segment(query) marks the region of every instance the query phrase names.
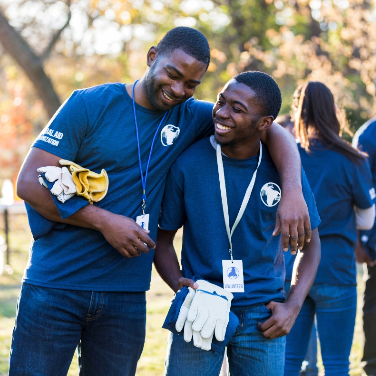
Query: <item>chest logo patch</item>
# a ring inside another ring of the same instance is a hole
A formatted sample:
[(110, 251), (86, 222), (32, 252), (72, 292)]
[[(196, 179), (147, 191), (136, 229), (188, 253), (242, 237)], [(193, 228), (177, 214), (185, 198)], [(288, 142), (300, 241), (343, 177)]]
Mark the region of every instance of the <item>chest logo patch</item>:
[(261, 199), (264, 204), (269, 207), (272, 207), (279, 203), (279, 202), (281, 198), (281, 190), (280, 188), (277, 184), (271, 182), (264, 184), (265, 185), (261, 188), (260, 195)]
[(168, 146), (172, 145), (179, 135), (180, 133), (180, 129), (174, 125), (168, 124), (162, 129), (161, 134), (161, 142), (163, 146)]

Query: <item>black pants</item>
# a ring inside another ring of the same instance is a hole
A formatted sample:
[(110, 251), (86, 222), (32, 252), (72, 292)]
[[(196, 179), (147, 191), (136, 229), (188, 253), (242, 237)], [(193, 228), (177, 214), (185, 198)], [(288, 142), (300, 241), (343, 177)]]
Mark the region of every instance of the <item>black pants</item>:
[(368, 376), (376, 376), (376, 266), (372, 267), (368, 267), (368, 277), (366, 281), (365, 292), (364, 296), (363, 319), (363, 325), (365, 340), (364, 349), (364, 353), (362, 361), (364, 365), (364, 370)]

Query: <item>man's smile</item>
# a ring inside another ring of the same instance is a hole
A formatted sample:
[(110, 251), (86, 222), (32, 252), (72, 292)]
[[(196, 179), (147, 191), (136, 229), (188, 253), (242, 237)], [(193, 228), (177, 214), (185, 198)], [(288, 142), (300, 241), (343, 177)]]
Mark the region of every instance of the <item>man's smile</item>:
[(163, 96), (166, 100), (172, 103), (180, 102), (181, 100), (182, 99), (178, 99), (174, 98), (166, 93), (167, 92), (162, 89), (161, 89)]

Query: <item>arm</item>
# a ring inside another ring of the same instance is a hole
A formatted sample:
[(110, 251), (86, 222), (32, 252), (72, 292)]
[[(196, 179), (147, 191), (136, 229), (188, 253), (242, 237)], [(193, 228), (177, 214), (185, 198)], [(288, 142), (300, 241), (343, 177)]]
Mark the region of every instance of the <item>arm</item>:
[(299, 251), (295, 261), (294, 266), (290, 292), (288, 297), (285, 303), (270, 302), (266, 305), (272, 312), (272, 316), (262, 324), (258, 324), (259, 329), (265, 337), (272, 339), (283, 336), (289, 333), (299, 313), (305, 299), (313, 283), (317, 270), (320, 261), (321, 253), (320, 241), (317, 228), (312, 233), (312, 242), (306, 243), (302, 251)]
[(283, 248), (286, 252), (290, 242), (291, 253), (295, 254), (297, 248), (302, 250), (305, 239), (308, 243), (311, 238), (311, 229), (307, 206), (302, 193), (301, 176), (301, 165), (300, 156), (294, 138), (277, 123), (273, 123), (271, 127), (263, 132), (261, 139), (263, 143), (267, 145), (269, 152), (278, 171), (281, 179), (282, 187), (282, 196), (278, 207), (276, 224), (273, 235), (277, 235), (281, 231)]
[(371, 208), (364, 209), (358, 208), (360, 207), (355, 206), (355, 211), (356, 223), (357, 229), (362, 230), (369, 230), (373, 227), (375, 218), (375, 204), (370, 207)]
[(154, 264), (157, 271), (161, 277), (175, 293), (184, 286), (192, 287), (197, 290), (198, 286), (192, 279), (183, 278), (179, 264), (174, 247), (173, 242), (177, 230), (173, 231), (169, 231), (158, 228), (157, 243), (154, 259)]
[(109, 243), (125, 257), (139, 256), (141, 252), (146, 253), (149, 251), (144, 242), (151, 248), (155, 248), (155, 244), (145, 231), (130, 218), (112, 213), (108, 211), (92, 205), (88, 205), (81, 209), (71, 216), (64, 220), (60, 216), (51, 196), (50, 192), (39, 184), (37, 168), (44, 166), (59, 166), (59, 157), (37, 148), (32, 148), (21, 168), (17, 183), (17, 195), (24, 200), (39, 213), (49, 220), (92, 229), (100, 231)]

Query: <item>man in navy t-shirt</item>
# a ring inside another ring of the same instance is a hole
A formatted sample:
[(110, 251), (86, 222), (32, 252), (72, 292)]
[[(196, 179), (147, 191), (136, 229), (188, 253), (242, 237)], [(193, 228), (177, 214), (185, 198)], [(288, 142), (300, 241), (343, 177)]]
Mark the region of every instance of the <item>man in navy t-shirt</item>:
[[(244, 72), (230, 80), (219, 95), (213, 111), (215, 135), (197, 142), (182, 154), (172, 166), (168, 176), (162, 206), (154, 263), (162, 278), (175, 292), (183, 286), (198, 287), (193, 280), (194, 275), (234, 293), (231, 309), (239, 318), (240, 326), (228, 344), (227, 351), (230, 373), (236, 375), (283, 375), (285, 336), (292, 327), (316, 274), (320, 258), (320, 244), (317, 227), (320, 222), (312, 192), (303, 171), (302, 174), (303, 193), (309, 210), (313, 231), (312, 241), (305, 244), (304, 249), (298, 253), (292, 291), (286, 301), (283, 289), (285, 274), (284, 259), (280, 237), (273, 237), (273, 225), (281, 195), (281, 182), (276, 168), (266, 147), (261, 148), (260, 139), (262, 133), (271, 125), (281, 106), (281, 95), (277, 84), (270, 76), (261, 72)], [(219, 375), (224, 353), (203, 350), (185, 342), (182, 336), (172, 333), (169, 338), (166, 365), (166, 375), (194, 376), (205, 375)], [(173, 244), (174, 237), (180, 226), (184, 226), (183, 243), (181, 258), (182, 268), (181, 272)]]
[[(359, 231), (359, 240), (356, 249), (356, 255), (358, 263), (364, 263), (367, 267), (366, 278), (366, 285), (364, 295), (363, 318), (363, 327), (365, 339), (363, 356), (362, 361), (365, 373), (370, 376), (376, 375), (376, 223), (370, 231)], [(356, 133), (353, 140), (353, 146), (368, 154), (372, 174), (374, 189), (376, 189), (376, 118), (373, 118), (360, 127)], [(373, 191), (373, 196), (375, 195), (375, 191)]]
[[(133, 375), (144, 344), (146, 311), (145, 292), (149, 287), (158, 221), (167, 172), (174, 161), (188, 146), (212, 132), (211, 103), (193, 100), (192, 96), (207, 69), (210, 59), (209, 45), (205, 37), (195, 29), (179, 27), (169, 31), (156, 47), (151, 47), (147, 56), (148, 67), (144, 76), (134, 84), (107, 84), (75, 91), (54, 116), (34, 144), (21, 170), (17, 186), (18, 195), (27, 202), (30, 224), (35, 240), (31, 246), (29, 262), (25, 271), (12, 343), (10, 366), (10, 375), (65, 375), (78, 343), (80, 368), (87, 375)], [(288, 248), (290, 228), (292, 250), (302, 245), (304, 238), (304, 227), (309, 228), (309, 218), (301, 191), (300, 176), (300, 160), (293, 140), (277, 124), (273, 125), (262, 140), (273, 150), (272, 156), (280, 173), (284, 192), (279, 206), (277, 230), (283, 230), (283, 247)], [(69, 160), (98, 173), (105, 168), (109, 179), (109, 187), (105, 199), (93, 205), (76, 195), (62, 205), (53, 200), (48, 190), (39, 185), (37, 168), (44, 166), (59, 166), (59, 159)]]

